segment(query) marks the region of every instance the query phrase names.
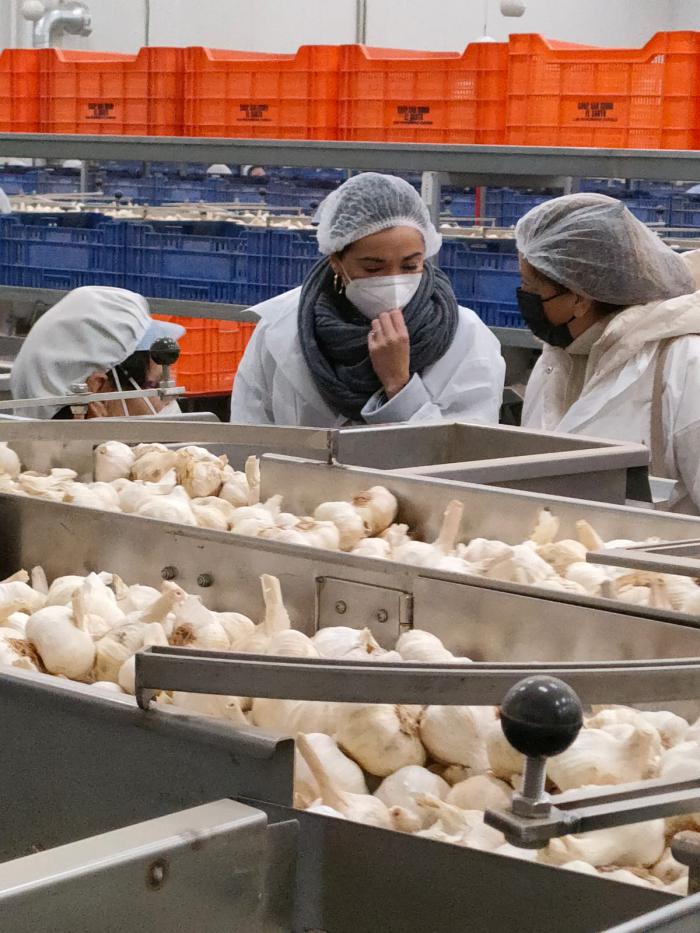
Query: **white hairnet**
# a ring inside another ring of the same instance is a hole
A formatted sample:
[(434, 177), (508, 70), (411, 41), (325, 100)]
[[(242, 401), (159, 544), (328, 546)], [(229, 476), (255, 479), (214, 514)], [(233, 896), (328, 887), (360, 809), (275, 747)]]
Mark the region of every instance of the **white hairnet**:
[(404, 179), (394, 176), (368, 172), (351, 177), (324, 199), (318, 210), (316, 217), (318, 224), (317, 236), (321, 254), (330, 255), (365, 237), (393, 227), (408, 226), (415, 228), (422, 234), (425, 244), (427, 258), (436, 255), (441, 248), (442, 239), (431, 222), (427, 208), (414, 188)]
[[(43, 315), (32, 328), (25, 340), (12, 368), (11, 389), (14, 398), (38, 398), (68, 394), (71, 384), (84, 381), (92, 372), (106, 372), (131, 356), (154, 323), (149, 313), (146, 299), (139, 295), (122, 289), (105, 287), (83, 287), (72, 291)], [(58, 410), (58, 406), (44, 406), (18, 411), (24, 417), (50, 419)]]
[(516, 244), (520, 253), (535, 269), (574, 292), (598, 301), (626, 306), (667, 299), (695, 291), (692, 275), (683, 260), (629, 211), (621, 201), (601, 194), (583, 193), (564, 196), (547, 201), (532, 209), (519, 220), (515, 229)]

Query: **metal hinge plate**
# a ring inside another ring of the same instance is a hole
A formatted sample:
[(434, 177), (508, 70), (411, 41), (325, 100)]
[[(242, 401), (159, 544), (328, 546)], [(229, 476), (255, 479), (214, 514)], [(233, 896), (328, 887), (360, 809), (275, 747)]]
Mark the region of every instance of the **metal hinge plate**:
[(401, 633), (412, 628), (413, 598), (411, 594), (404, 591), (329, 577), (317, 577), (316, 582), (316, 628), (335, 626), (346, 626), (359, 629), (368, 628), (382, 647), (392, 649)]

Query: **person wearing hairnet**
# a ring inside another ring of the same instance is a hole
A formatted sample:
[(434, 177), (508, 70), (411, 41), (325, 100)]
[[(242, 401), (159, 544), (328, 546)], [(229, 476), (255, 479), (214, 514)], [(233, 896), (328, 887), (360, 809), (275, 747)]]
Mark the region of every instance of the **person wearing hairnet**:
[[(152, 320), (146, 299), (130, 291), (107, 287), (83, 287), (72, 291), (40, 317), (27, 336), (13, 365), (10, 384), (13, 398), (42, 398), (72, 394), (70, 385), (84, 382), (92, 394), (156, 387), (163, 369), (150, 358), (149, 349), (159, 337), (180, 338), (186, 331), (180, 325)], [(180, 411), (176, 401), (164, 403), (156, 398), (120, 400), (90, 403), (86, 417), (120, 417), (126, 415), (158, 414), (162, 417)], [(72, 418), (70, 406), (39, 405), (35, 408), (23, 408), (15, 413), (23, 417), (45, 419)]]
[(674, 252), (618, 200), (600, 194), (577, 194), (557, 198), (537, 206), (521, 218), (514, 230), (520, 261), (522, 287), (518, 291), (518, 302), (525, 322), (544, 343), (543, 353), (535, 366), (526, 389), (522, 421), (525, 427), (643, 443), (651, 449), (651, 474), (677, 481), (671, 509), (700, 515), (700, 293), (692, 271), (699, 254)]
[(496, 424), (501, 403), (505, 368), (498, 341), (472, 311), (459, 307), (447, 277), (427, 259), (436, 255), (442, 243), (416, 190), (405, 181), (393, 176), (365, 172), (349, 179), (325, 199), (318, 211), (318, 246), (324, 257), (310, 272), (302, 286), (254, 307), (260, 319), (236, 374), (231, 405), (231, 422), (332, 427), (350, 423), (381, 423), (436, 420), (444, 417)]

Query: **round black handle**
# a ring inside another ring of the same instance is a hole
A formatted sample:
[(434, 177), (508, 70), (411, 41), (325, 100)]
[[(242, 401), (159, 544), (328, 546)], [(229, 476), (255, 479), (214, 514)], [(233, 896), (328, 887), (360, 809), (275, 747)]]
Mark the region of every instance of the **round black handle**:
[(150, 349), (150, 356), (155, 363), (162, 365), (173, 365), (178, 359), (180, 355), (180, 349), (178, 344), (173, 338), (167, 337), (162, 337), (155, 340)]
[(582, 704), (576, 693), (564, 682), (551, 676), (535, 675), (518, 682), (507, 693), (501, 706), (501, 723), (504, 734), (514, 748), (528, 757), (547, 757), (559, 754), (568, 748), (575, 740), (583, 724)]

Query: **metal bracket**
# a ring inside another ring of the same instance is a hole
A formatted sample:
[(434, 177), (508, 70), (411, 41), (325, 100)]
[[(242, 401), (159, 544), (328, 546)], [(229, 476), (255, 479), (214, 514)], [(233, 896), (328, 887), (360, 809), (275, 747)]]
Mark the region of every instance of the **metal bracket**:
[(685, 539), (687, 540), (668, 541), (660, 544), (637, 545), (624, 548), (589, 552), (586, 559), (589, 563), (667, 574), (700, 577), (700, 539)]
[(316, 628), (341, 625), (356, 628), (368, 628), (382, 646), (393, 646), (400, 634), (409, 629), (412, 623), (413, 598), (410, 593), (395, 589), (329, 577), (318, 577), (316, 581)]
[(484, 822), (503, 832), (509, 842), (520, 847), (537, 848), (544, 846), (550, 839), (569, 833), (580, 833), (675, 815), (697, 812), (700, 808), (700, 778), (679, 782), (656, 780), (621, 784), (608, 791), (599, 791), (595, 788), (574, 791), (549, 797), (551, 805), (548, 813), (540, 816), (519, 815), (512, 811), (485, 811)]

